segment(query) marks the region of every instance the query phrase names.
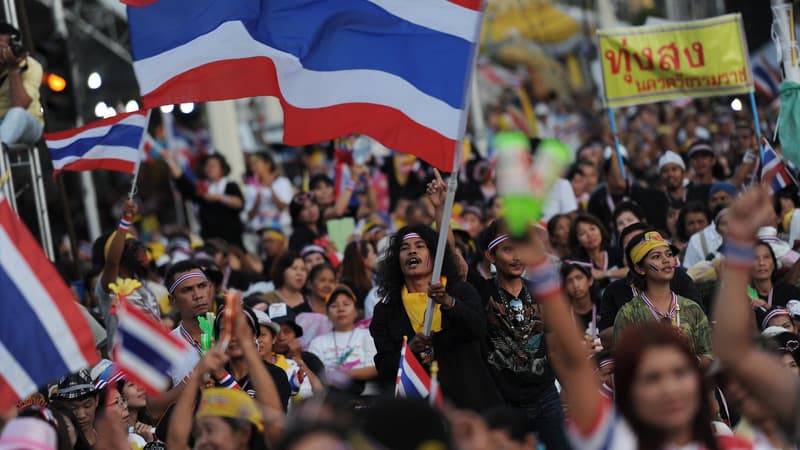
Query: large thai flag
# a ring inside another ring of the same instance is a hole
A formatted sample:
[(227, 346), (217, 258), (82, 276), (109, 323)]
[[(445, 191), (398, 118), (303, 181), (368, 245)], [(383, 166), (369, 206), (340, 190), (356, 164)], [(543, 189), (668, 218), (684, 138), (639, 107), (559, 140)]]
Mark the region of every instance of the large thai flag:
[(19, 400), (27, 397), (41, 387), (65, 375), (76, 372), (97, 362), (99, 358), (90, 329), (69, 289), (28, 230), (10, 206), (4, 197), (0, 196), (0, 410), (5, 411)]
[(430, 395), (431, 381), (429, 376), (408, 346), (405, 338), (403, 344), (401, 351), (396, 387), (396, 396), (400, 397), (424, 399)]
[(783, 160), (765, 139), (763, 142), (764, 150), (762, 165), (762, 180), (769, 180), (772, 188), (776, 192), (793, 184), (796, 184), (796, 182), (787, 168)]
[(480, 0), (167, 0), (151, 1), (127, 1), (134, 66), (145, 108), (191, 101), (206, 101), (266, 95), (278, 97), (284, 109), (284, 142), (289, 145), (306, 145), (353, 133), (369, 135), (393, 150), (415, 154), (440, 169), (450, 170), (455, 147), (465, 115), (465, 91), (474, 47), (478, 41), (482, 14)]
[(114, 360), (118, 368), (127, 378), (140, 385), (151, 394), (157, 394), (169, 388), (171, 379), (168, 374), (175, 364), (185, 358), (187, 352), (195, 351), (186, 342), (171, 335), (157, 322), (126, 301), (122, 301), (118, 311), (118, 327), (113, 349)]
[(147, 124), (147, 111), (137, 111), (131, 113), (121, 114), (107, 119), (103, 119), (75, 129), (45, 134), (45, 140), (50, 151), (55, 174), (62, 170), (75, 171), (88, 171), (101, 169), (133, 173), (137, 162), (142, 157), (139, 149)]

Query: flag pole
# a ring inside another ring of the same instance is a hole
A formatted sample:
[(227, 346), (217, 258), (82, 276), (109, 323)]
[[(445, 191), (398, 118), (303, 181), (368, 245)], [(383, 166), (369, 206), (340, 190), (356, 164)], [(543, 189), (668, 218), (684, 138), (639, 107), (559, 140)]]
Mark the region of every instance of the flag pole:
[(621, 175), (624, 181), (627, 179), (623, 158), (620, 151), (620, 146), (615, 114), (613, 107), (608, 106), (608, 110), (611, 129), (613, 135), (615, 148), (617, 155), (617, 159), (619, 166)]
[(144, 126), (144, 130), (141, 137), (137, 152), (138, 157), (137, 158), (133, 175), (131, 188), (128, 197), (131, 201), (136, 193), (137, 181), (142, 159), (143, 147), (145, 142), (151, 115), (152, 109), (148, 109)]
[(757, 139), (759, 148), (759, 152), (761, 164), (763, 164), (764, 154), (764, 149), (761, 132), (760, 123), (755, 96), (755, 91), (751, 90), (749, 93), (750, 102), (753, 115), (756, 134)]
[[(473, 35), (477, 41), (473, 44), (468, 64), (467, 76), (463, 86), (462, 109), (457, 138), (455, 142), (455, 148), (452, 169), (449, 179), (446, 197), (442, 215), (438, 223), (439, 233), (431, 282), (438, 283), (441, 275), (451, 216), (458, 180), (463, 142), (467, 124), (469, 104), (468, 97), (476, 69), (477, 55), (480, 45), (479, 40), (481, 35), (482, 19), (483, 13), (477, 23)], [(429, 298), (424, 318), (424, 329), (422, 333), (430, 337), (435, 305), (433, 299)], [(481, 12), (485, 11), (485, 0), (481, 4)]]

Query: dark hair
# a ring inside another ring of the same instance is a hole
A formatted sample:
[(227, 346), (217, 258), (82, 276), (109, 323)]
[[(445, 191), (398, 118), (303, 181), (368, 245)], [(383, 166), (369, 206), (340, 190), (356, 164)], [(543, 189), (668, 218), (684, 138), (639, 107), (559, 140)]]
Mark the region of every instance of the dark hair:
[(592, 279), (591, 268), (586, 265), (580, 264), (566, 260), (561, 266), (560, 272), (562, 280), (566, 279), (567, 276), (574, 271), (577, 270), (583, 273), (587, 278)]
[(321, 263), (314, 266), (312, 268), (309, 272), (307, 280), (308, 283), (311, 283), (319, 274), (325, 270), (329, 270), (333, 272), (336, 277), (336, 272), (332, 266), (332, 265), (326, 262), (327, 263)]
[(227, 417), (220, 417), (226, 423), (234, 430), (238, 432), (249, 428), (250, 432), (249, 440), (246, 448), (249, 450), (268, 450), (262, 434), (257, 429), (253, 424), (246, 420)]
[[(630, 273), (633, 285), (640, 290), (645, 290), (647, 286), (647, 281), (645, 277), (634, 270), (635, 264), (633, 264), (630, 254), (634, 247), (635, 247), (644, 240), (646, 231), (645, 232), (632, 238), (631, 240), (625, 248), (625, 253), (624, 257)], [(651, 232), (656, 230), (647, 230)]]
[(200, 164), (201, 168), (200, 173), (203, 174), (205, 173), (205, 167), (209, 160), (213, 159), (217, 159), (221, 166), (223, 174), (223, 176), (229, 175), (231, 170), (230, 166), (225, 157), (220, 153), (214, 153), (206, 156), (201, 160)]
[(566, 179), (571, 181), (578, 175), (584, 176), (584, 173), (580, 163), (576, 162), (577, 163), (574, 163), (569, 167), (567, 172), (565, 176)]
[[(260, 329), (258, 321), (252, 308), (243, 304), (242, 306), (242, 310), (253, 333), (256, 338), (260, 336)], [(218, 339), (220, 335), (220, 330), (224, 317), (225, 307), (223, 306), (217, 310), (215, 319), (213, 325), (214, 336)]]
[(259, 151), (251, 154), (251, 156), (260, 160), (266, 163), (271, 166), (271, 171), (273, 172), (277, 170), (277, 166), (272, 156), (269, 152), (265, 151)]
[(171, 266), (167, 271), (164, 280), (164, 286), (168, 289), (174, 282), (178, 278), (178, 274), (194, 270), (198, 270), (202, 272), (202, 265), (195, 260), (183, 260), (185, 261), (180, 261)]
[(333, 187), (334, 183), (333, 180), (325, 174), (318, 173), (311, 176), (309, 183), (309, 189), (312, 190), (316, 189), (319, 184), (326, 184)]
[(295, 251), (287, 251), (277, 259), (272, 270), (272, 277), (273, 283), (276, 289), (282, 288), (285, 283), (285, 278), (284, 273), (293, 263), (297, 259), (303, 261), (302, 257)]
[(618, 244), (618, 248), (625, 250), (624, 240), (627, 236), (635, 232), (639, 231), (646, 232), (645, 230), (650, 231), (654, 231), (653, 227), (645, 223), (639, 222), (627, 226), (619, 233)]
[(358, 291), (367, 292), (372, 288), (372, 281), (367, 272), (368, 267), (365, 262), (370, 246), (376, 251), (372, 242), (363, 240), (354, 240), (346, 245), (341, 265), (341, 275), (352, 282)]
[(610, 239), (608, 232), (600, 220), (593, 215), (586, 213), (580, 213), (572, 222), (570, 229), (568, 242), (571, 250), (574, 254), (588, 257), (586, 250), (582, 248), (578, 240), (577, 227), (582, 223), (594, 225), (599, 229), (602, 238), (600, 246), (603, 250), (609, 249)]
[(771, 257), (773, 265), (773, 269), (770, 277), (772, 282), (775, 283), (778, 279), (778, 261), (774, 252), (771, 246), (765, 241), (760, 240), (755, 243), (754, 248), (762, 246), (767, 248)]
[(624, 329), (615, 347), (615, 401), (620, 412), (630, 425), (637, 438), (640, 448), (654, 449), (661, 448), (668, 437), (663, 431), (643, 422), (636, 414), (633, 399), (633, 389), (634, 381), (644, 354), (653, 348), (668, 347), (677, 350), (686, 358), (699, 382), (699, 408), (692, 421), (692, 440), (701, 443), (710, 450), (718, 449), (710, 424), (712, 419), (710, 407), (706, 399), (706, 393), (710, 392), (709, 380), (704, 375), (696, 360), (692, 345), (682, 332), (669, 324), (658, 322), (649, 322), (645, 324), (633, 324)]
[(686, 203), (681, 209), (677, 220), (676, 229), (677, 236), (680, 240), (685, 242), (689, 240), (690, 236), (687, 236), (687, 233), (685, 223), (686, 216), (691, 213), (702, 213), (706, 216), (708, 224), (712, 223), (711, 213), (708, 207), (705, 203), (698, 201), (692, 201)]
[[(501, 218), (493, 221), (485, 228), (485, 231), (482, 235), (482, 242), (480, 242), (480, 248), (481, 252), (488, 251), (488, 247), (491, 242), (496, 238), (505, 232), (506, 228), (506, 224), (505, 220)], [(493, 248), (492, 252), (493, 254), (494, 250)]]
[(114, 231), (109, 231), (102, 234), (96, 239), (92, 242), (92, 248), (91, 257), (92, 267), (102, 272), (105, 262), (104, 246), (108, 239)]
[[(59, 421), (59, 430), (58, 437), (59, 443), (58, 450), (70, 449), (71, 450), (91, 450), (91, 447), (82, 432), (78, 421), (72, 410), (63, 403), (59, 401), (54, 401), (47, 406), (53, 413)], [(68, 429), (67, 431), (66, 427), (67, 420), (71, 423), (77, 438), (74, 446), (70, 446)], [(61, 447), (66, 443), (67, 447)], [(67, 439), (64, 442), (63, 438)]]
[(556, 228), (560, 219), (565, 219), (569, 221), (571, 220), (568, 215), (562, 214), (556, 214), (548, 220), (547, 226), (548, 236), (550, 237), (550, 241), (554, 244), (553, 237), (555, 233)]
[(518, 443), (525, 443), (529, 434), (528, 419), (525, 410), (516, 407), (506, 406), (498, 406), (490, 409), (482, 414), (490, 430), (502, 430), (506, 431), (511, 439)]
[[(390, 239), (383, 258), (379, 265), (377, 276), (378, 292), (380, 296), (399, 295), (405, 283), (404, 277), (399, 259), (399, 251), (403, 242), (402, 237), (409, 233), (417, 233), (425, 242), (430, 254), (431, 259), (435, 258), (438, 235), (433, 229), (426, 225), (409, 225), (398, 230)], [(446, 244), (442, 270), (442, 275), (449, 279), (448, 287), (453, 286), (455, 281), (460, 279), (459, 267), (454, 258), (450, 246)]]
[(312, 194), (308, 192), (302, 192), (294, 195), (289, 205), (289, 210), (292, 226), (295, 230), (296, 228), (307, 225), (300, 223), (300, 216), (307, 202), (310, 202), (316, 206), (320, 211), (319, 218), (317, 224), (321, 231), (324, 224), (322, 219), (323, 215), (321, 210), (315, 201)]
[(625, 212), (630, 212), (642, 222), (646, 222), (646, 216), (644, 212), (637, 202), (633, 201), (623, 201), (616, 205), (612, 215), (612, 222), (616, 228), (616, 223), (619, 216)]

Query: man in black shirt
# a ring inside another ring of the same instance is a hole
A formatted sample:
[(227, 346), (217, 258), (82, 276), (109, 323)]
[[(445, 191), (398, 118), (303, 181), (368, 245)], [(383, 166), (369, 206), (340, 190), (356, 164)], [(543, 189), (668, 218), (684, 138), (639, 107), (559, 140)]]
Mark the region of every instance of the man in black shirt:
[(526, 411), (530, 430), (535, 432), (548, 449), (569, 449), (562, 428), (563, 414), (559, 395), (554, 386), (554, 375), (547, 357), (544, 327), (538, 307), (521, 278), (526, 266), (525, 261), (520, 259), (516, 246), (505, 232), (502, 221), (495, 221), (485, 230), (491, 239), (486, 245), (485, 256), (496, 268), (496, 275), (492, 278), (483, 280), (479, 289), (487, 314), (487, 366), (499, 391), (507, 403)]

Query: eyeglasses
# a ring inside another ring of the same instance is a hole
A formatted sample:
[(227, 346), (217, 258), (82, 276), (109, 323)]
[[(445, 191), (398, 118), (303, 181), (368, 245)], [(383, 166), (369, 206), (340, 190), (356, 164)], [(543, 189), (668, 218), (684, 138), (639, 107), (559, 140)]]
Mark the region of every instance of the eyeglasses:
[(106, 405), (109, 406), (118, 406), (124, 408), (128, 407), (128, 402), (125, 398), (120, 396), (115, 401), (108, 404)]

